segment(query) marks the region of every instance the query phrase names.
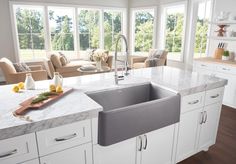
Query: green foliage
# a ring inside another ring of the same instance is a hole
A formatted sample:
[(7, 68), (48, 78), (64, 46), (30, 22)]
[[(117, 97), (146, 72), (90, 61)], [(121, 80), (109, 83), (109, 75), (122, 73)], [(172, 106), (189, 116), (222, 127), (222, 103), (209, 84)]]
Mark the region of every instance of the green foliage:
[(18, 8), (16, 10), (16, 21), (19, 38), (19, 43), (20, 49), (44, 49), (44, 35), (43, 26), (42, 13), (36, 10), (30, 10)]
[(148, 52), (151, 47), (152, 49), (153, 37), (153, 27), (154, 19), (153, 15), (148, 12), (139, 12), (136, 14), (135, 25), (135, 51), (138, 52)]
[(178, 13), (174, 15), (174, 14), (167, 15), (166, 28), (166, 49), (170, 52), (181, 52), (182, 44), (183, 28), (184, 19), (184, 15), (180, 13)]

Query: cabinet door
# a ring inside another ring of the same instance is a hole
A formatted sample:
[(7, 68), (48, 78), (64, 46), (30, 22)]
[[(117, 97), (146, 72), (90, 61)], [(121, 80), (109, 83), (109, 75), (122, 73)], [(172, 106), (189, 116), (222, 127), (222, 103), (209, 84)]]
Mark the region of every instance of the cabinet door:
[(143, 135), (143, 148), (141, 158), (142, 164), (171, 164), (172, 162), (172, 155), (174, 138), (175, 126), (175, 124), (167, 127), (162, 128), (152, 132), (148, 133), (145, 135)]
[(94, 164), (135, 164), (136, 156), (136, 138), (131, 138), (133, 139), (126, 140), (116, 144), (104, 147), (99, 145), (94, 145)]
[(236, 103), (235, 99), (236, 95), (236, 75), (227, 74), (223, 73), (216, 73), (216, 76), (221, 78), (226, 79), (228, 80), (228, 84), (225, 87), (225, 89), (223, 99), (223, 104), (236, 108)]
[(201, 113), (202, 109), (200, 108), (201, 109), (197, 109), (190, 112), (185, 113), (180, 116), (179, 130), (177, 148), (177, 153), (176, 158), (177, 162), (181, 161), (189, 157), (195, 153), (197, 141), (197, 136), (198, 131), (199, 123), (201, 119)]
[(200, 151), (204, 149), (205, 148), (207, 148), (215, 143), (217, 132), (219, 120), (221, 105), (220, 103), (216, 103), (205, 107), (204, 110), (205, 111), (204, 118), (204, 122), (201, 127), (200, 132), (199, 142), (198, 147), (198, 151)]
[(92, 164), (92, 144), (87, 144), (83, 145), (72, 148), (59, 152), (40, 158), (41, 164)]

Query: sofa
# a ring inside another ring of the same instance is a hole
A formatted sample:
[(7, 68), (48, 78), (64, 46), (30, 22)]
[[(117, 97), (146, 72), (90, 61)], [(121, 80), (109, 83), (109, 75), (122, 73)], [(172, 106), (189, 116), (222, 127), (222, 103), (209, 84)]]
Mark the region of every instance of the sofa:
[[(53, 54), (48, 59), (47, 57), (44, 61), (45, 67), (47, 71), (50, 78), (53, 78), (54, 72), (60, 72), (58, 73), (64, 77), (82, 76), (81, 72), (77, 71), (79, 70), (77, 69), (84, 65), (96, 65), (96, 62), (88, 60), (73, 60), (69, 61), (66, 58), (64, 63), (60, 60), (62, 56)], [(112, 62), (113, 58), (112, 56), (108, 56), (107, 61), (102, 61), (102, 66), (107, 66), (111, 68), (112, 66)]]
[(41, 65), (36, 65), (28, 66), (29, 68), (29, 70), (20, 72), (17, 71), (14, 65), (9, 59), (5, 58), (1, 58), (0, 61), (0, 67), (2, 71), (5, 78), (7, 84), (12, 84), (22, 82), (26, 81), (25, 80), (25, 78), (27, 73), (31, 73), (33, 78), (35, 81), (46, 80), (48, 79), (47, 72), (45, 69), (44, 71)]
[(167, 56), (168, 52), (164, 50), (151, 49), (149, 52), (148, 56), (132, 57), (131, 60), (131, 65), (133, 69), (136, 69), (150, 67), (161, 66), (165, 66), (167, 63)]

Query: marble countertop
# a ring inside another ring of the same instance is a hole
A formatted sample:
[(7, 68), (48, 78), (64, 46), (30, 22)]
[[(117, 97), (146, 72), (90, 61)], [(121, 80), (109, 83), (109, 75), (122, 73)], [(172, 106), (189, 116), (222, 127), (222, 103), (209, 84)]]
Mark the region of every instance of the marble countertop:
[(236, 67), (236, 61), (234, 61), (230, 60), (226, 61), (219, 59), (215, 59), (211, 57), (204, 57), (200, 58), (194, 59), (196, 61), (203, 62), (207, 62), (219, 64), (227, 65), (231, 66)]
[(0, 140), (33, 132), (75, 122), (78, 121), (93, 118), (98, 116), (98, 112), (102, 110), (102, 107), (87, 96), (86, 93), (102, 90), (124, 87), (137, 84), (151, 82), (161, 87), (182, 95), (183, 96), (215, 88), (221, 87), (227, 84), (226, 80), (205, 75), (199, 75), (198, 73), (186, 71), (170, 67), (156, 67), (154, 68), (148, 68), (133, 70), (130, 71), (130, 75), (124, 78), (125, 80), (119, 82), (119, 85), (115, 85), (113, 72), (76, 77), (64, 78), (63, 83), (63, 87), (72, 87), (73, 91), (58, 101), (39, 110), (32, 110), (26, 114), (32, 121), (32, 122), (13, 116), (12, 112), (16, 109), (21, 102), (44, 91), (46, 91), (51, 81), (41, 81), (36, 83), (36, 90), (32, 91), (22, 91), (22, 93), (14, 93), (11, 91), (12, 85), (0, 86)]

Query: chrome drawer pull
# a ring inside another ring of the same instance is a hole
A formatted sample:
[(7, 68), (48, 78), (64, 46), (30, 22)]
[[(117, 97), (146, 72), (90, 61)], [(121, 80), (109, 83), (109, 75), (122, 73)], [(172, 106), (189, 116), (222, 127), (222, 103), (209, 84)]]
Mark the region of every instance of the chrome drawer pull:
[(207, 119), (207, 113), (208, 112), (204, 111), (204, 115), (205, 119), (204, 119), (203, 123), (206, 123)]
[(230, 69), (225, 68), (221, 68), (223, 69), (221, 70), (230, 71)]
[(61, 141), (65, 141), (76, 137), (77, 135), (75, 132), (74, 134), (63, 137), (57, 138), (55, 138), (55, 141), (60, 142)]
[(145, 151), (147, 148), (147, 143), (148, 145), (147, 140), (147, 135), (144, 135), (145, 139), (145, 144), (143, 148)]
[(199, 103), (199, 100), (195, 100), (197, 101), (190, 102), (187, 104), (192, 105)]
[(4, 158), (5, 157), (10, 156), (17, 153), (17, 149), (15, 149), (13, 150), (0, 155), (0, 158)]
[(201, 66), (206, 67), (206, 65), (202, 64), (201, 65)]
[(138, 151), (142, 151), (142, 138), (143, 137), (139, 136), (140, 143), (140, 147), (139, 147)]
[(202, 111), (200, 114), (200, 124), (203, 124), (204, 120), (204, 116)]
[(214, 98), (212, 99), (219, 97), (221, 95), (218, 94), (214, 96), (211, 96), (211, 98)]

